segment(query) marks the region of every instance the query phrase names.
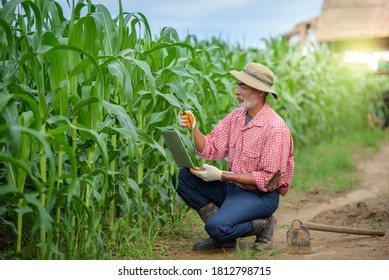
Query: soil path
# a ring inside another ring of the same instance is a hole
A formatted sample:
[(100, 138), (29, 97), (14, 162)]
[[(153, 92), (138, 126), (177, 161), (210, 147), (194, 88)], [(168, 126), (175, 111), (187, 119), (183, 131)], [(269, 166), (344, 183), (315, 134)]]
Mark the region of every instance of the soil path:
[[(206, 236), (202, 230), (200, 223), (193, 226), (194, 231), (199, 230), (197, 236), (192, 235), (177, 241), (173, 246), (169, 245), (168, 254), (164, 256), (168, 259), (193, 259), (197, 260), (208, 259), (212, 260), (235, 259), (292, 259), (296, 260), (309, 259), (344, 260), (389, 260), (389, 140), (380, 143), (380, 148), (378, 152), (368, 151), (361, 151), (355, 155), (355, 159), (358, 163), (358, 171), (351, 175), (360, 180), (360, 188), (349, 193), (326, 195), (319, 193), (300, 193), (296, 191), (291, 195), (281, 198), (280, 207), (275, 214), (277, 225), (274, 235), (273, 249), (269, 251), (257, 252), (245, 249), (250, 247), (254, 239), (250, 237), (239, 239), (240, 251), (235, 248), (224, 250), (218, 250), (210, 252), (198, 252), (191, 250), (191, 244), (200, 236)], [(324, 224), (371, 229), (386, 230), (384, 237), (315, 231), (310, 230), (311, 248), (313, 253), (302, 255), (294, 255), (289, 252), (286, 240), (286, 233), (291, 223), (295, 219)]]
[[(304, 221), (311, 221), (324, 224), (371, 229), (385, 230), (385, 236), (379, 237), (314, 231), (310, 231), (312, 254), (304, 255), (291, 255), (288, 251), (284, 251), (277, 259), (342, 259), (353, 260), (382, 259), (389, 260), (389, 141), (384, 141), (380, 147), (380, 151), (372, 155), (365, 151), (357, 155), (358, 165), (358, 171), (354, 175), (361, 181), (360, 188), (350, 193), (337, 197), (333, 197), (322, 203), (309, 202), (300, 209), (290, 210), (292, 205), (285, 203), (285, 207), (279, 211), (278, 216), (281, 225), (289, 225), (294, 217)], [(275, 235), (276, 244), (278, 248), (287, 247), (286, 240), (286, 228), (278, 231)]]

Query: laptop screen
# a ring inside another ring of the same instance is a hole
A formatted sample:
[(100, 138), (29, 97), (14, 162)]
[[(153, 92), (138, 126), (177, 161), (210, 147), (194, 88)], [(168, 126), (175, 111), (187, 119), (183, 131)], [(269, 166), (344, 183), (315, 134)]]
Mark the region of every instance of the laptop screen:
[(171, 130), (161, 130), (162, 134), (164, 138), (168, 148), (171, 152), (175, 161), (180, 168), (195, 168), (195, 167), (189, 155), (188, 154), (186, 149), (177, 131)]

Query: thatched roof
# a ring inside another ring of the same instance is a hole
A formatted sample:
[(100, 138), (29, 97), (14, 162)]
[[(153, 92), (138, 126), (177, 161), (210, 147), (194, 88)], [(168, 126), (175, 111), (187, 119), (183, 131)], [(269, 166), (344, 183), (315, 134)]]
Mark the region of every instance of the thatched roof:
[(385, 38), (389, 37), (389, 0), (324, 0), (323, 3), (321, 14), (317, 19), (315, 30), (317, 41), (322, 42), (337, 41), (353, 39)]
[(289, 38), (295, 35), (299, 35), (301, 41), (305, 41), (306, 32), (310, 29), (314, 31), (317, 41), (322, 42), (331, 42), (353, 40), (378, 39), (389, 39), (389, 0), (323, 0), (322, 10), (319, 16), (307, 21), (297, 24), (292, 30), (284, 35)]

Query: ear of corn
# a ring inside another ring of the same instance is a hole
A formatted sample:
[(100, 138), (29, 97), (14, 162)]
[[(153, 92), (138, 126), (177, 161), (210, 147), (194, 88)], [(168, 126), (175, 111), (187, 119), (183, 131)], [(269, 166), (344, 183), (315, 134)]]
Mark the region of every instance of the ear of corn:
[[(202, 130), (206, 133), (235, 106), (234, 90), (236, 82), (226, 74), (229, 69), (241, 69), (249, 60), (267, 64), (277, 75), (276, 89), (280, 95), (280, 101), (271, 104), (285, 118), (293, 133), (297, 147), (328, 139), (337, 133), (350, 131), (364, 126), (367, 111), (385, 83), (360, 71), (347, 67), (334, 58), (327, 58), (326, 49), (322, 48), (303, 54), (299, 47), (288, 46), (283, 40), (276, 38), (265, 40), (266, 50), (247, 49), (228, 46), (225, 42), (215, 39), (200, 42), (193, 34), (181, 40), (173, 28), (163, 28), (159, 36), (153, 41), (147, 18), (141, 13), (125, 14), (121, 7), (118, 18), (113, 20), (106, 7), (79, 0), (69, 20), (62, 17), (62, 9), (52, 1), (22, 1), (12, 0), (3, 4), (0, 14), (0, 78), (0, 225), (15, 236), (6, 258), (39, 258), (43, 259), (104, 257), (107, 242), (116, 241), (119, 228), (124, 231), (119, 237), (127, 236), (129, 231), (138, 233), (147, 228), (155, 226), (154, 220), (165, 224), (180, 218), (183, 205), (177, 197), (171, 178), (177, 170), (160, 134), (160, 128), (170, 128), (178, 130), (193, 154), (193, 146), (189, 133), (177, 128), (176, 117), (181, 108), (193, 111)], [(224, 168), (225, 162), (214, 162)], [(132, 241), (140, 237), (131, 235)]]

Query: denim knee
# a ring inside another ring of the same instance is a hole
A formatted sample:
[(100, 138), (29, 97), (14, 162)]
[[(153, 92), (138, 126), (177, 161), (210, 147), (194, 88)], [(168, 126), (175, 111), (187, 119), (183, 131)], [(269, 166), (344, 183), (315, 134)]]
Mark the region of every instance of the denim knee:
[[(180, 169), (179, 172), (178, 177), (177, 174), (173, 174), (172, 179), (172, 181), (173, 185), (177, 187), (177, 192), (179, 195), (182, 194), (182, 189), (187, 185), (183, 184), (182, 183), (184, 178), (188, 176), (189, 170), (188, 170), (184, 168), (182, 169)], [(178, 183), (177, 180), (177, 176), (178, 178)]]
[(177, 177), (178, 177), (178, 181), (179, 183), (182, 179), (184, 177), (189, 173), (191, 172), (188, 169), (184, 168), (180, 168), (179, 171), (178, 176), (177, 175), (176, 173), (173, 174), (171, 178), (172, 180), (173, 185), (176, 185), (177, 183)]
[(182, 199), (192, 208), (196, 210), (200, 208), (203, 205), (198, 205), (198, 203), (196, 199), (197, 197), (196, 193), (195, 193), (192, 185), (191, 184), (191, 176), (193, 176), (188, 169), (184, 168), (179, 170), (179, 174), (174, 174), (172, 177), (172, 181), (174, 186), (176, 187), (177, 193), (181, 199)]
[(231, 234), (231, 227), (224, 223), (224, 222), (217, 219), (212, 219), (212, 217), (210, 217), (208, 221), (207, 221), (205, 225), (205, 229), (210, 237), (216, 241), (219, 242), (224, 242), (229, 241), (228, 238)]

